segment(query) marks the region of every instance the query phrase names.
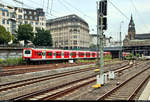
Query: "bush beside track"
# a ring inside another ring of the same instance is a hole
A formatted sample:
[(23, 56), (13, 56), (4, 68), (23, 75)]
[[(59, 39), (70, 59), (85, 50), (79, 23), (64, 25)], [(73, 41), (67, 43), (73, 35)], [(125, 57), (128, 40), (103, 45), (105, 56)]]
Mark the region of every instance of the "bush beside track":
[(0, 59), (0, 65), (4, 66), (8, 66), (21, 65), (26, 64), (27, 63), (23, 61), (22, 58), (23, 57), (20, 57), (16, 58), (9, 58), (2, 60), (4, 59)]

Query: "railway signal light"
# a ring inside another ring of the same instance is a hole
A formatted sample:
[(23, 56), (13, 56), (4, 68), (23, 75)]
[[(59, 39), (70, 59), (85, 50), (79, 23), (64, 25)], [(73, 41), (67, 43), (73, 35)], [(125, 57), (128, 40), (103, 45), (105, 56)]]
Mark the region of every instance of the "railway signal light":
[[(107, 17), (104, 17), (102, 19), (103, 20), (103, 24), (102, 24), (103, 25), (103, 29), (102, 30), (107, 30)], [(99, 25), (101, 25), (101, 19), (99, 18)], [(100, 27), (101, 27), (101, 26)]]
[[(102, 29), (103, 30), (107, 30), (107, 16), (106, 18), (107, 14), (107, 0), (103, 0), (99, 2), (99, 7), (98, 12), (100, 16), (98, 20), (100, 21), (98, 21), (101, 28), (102, 25), (103, 26)], [(103, 22), (102, 24), (101, 26), (101, 22)], [(101, 18), (102, 16), (102, 20)]]
[(106, 16), (107, 14), (107, 0), (103, 0), (99, 2), (99, 14), (103, 14), (103, 16)]

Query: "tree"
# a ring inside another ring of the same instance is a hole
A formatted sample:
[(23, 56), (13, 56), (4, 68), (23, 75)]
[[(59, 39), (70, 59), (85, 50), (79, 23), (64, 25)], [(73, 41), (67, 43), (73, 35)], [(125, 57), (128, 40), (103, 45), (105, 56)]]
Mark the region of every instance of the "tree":
[(17, 36), (17, 40), (20, 40), (18, 41), (23, 40), (24, 40), (25, 45), (27, 45), (28, 41), (29, 40), (33, 42), (34, 37), (33, 28), (30, 24), (22, 24), (24, 25), (19, 25), (18, 28), (17, 32), (16, 30)]
[(4, 28), (1, 24), (0, 27), (0, 44), (4, 44), (10, 42), (12, 38), (12, 35), (8, 32), (6, 31), (5, 26)]
[(97, 45), (93, 44), (91, 44), (89, 48), (92, 49), (97, 49)]
[(37, 28), (36, 31), (37, 29), (37, 33), (35, 33), (34, 44), (40, 46), (52, 46), (52, 40), (51, 35), (49, 30), (45, 30), (42, 28), (43, 29)]

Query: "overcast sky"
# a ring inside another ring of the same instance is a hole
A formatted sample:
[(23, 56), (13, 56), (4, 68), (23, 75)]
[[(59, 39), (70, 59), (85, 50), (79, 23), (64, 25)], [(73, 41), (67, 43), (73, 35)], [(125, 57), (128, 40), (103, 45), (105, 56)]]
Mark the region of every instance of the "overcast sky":
[[(123, 40), (126, 34), (127, 36), (128, 26), (131, 16), (131, 12), (132, 13), (136, 29), (136, 33), (138, 34), (145, 33), (150, 33), (150, 0), (108, 0), (108, 13), (107, 17), (108, 21), (108, 28), (106, 32), (105, 33), (107, 37), (111, 36), (115, 40), (119, 40), (120, 24), (122, 29), (121, 29)], [(24, 5), (23, 6), (24, 8), (33, 8), (31, 9), (40, 8), (44, 8), (44, 10), (46, 13), (46, 19), (50, 19), (58, 17), (65, 16), (71, 14), (75, 14), (84, 19), (89, 25), (90, 33), (97, 33), (96, 29), (97, 21), (96, 2), (97, 0), (49, 0), (49, 6), (48, 4), (48, 0), (17, 0), (19, 1), (23, 1)], [(22, 7), (22, 6), (21, 4), (17, 3), (12, 0), (0, 0), (0, 2), (4, 3), (4, 4), (13, 6)], [(123, 14), (120, 13), (112, 4), (113, 3)], [(120, 23), (122, 21), (125, 23)], [(124, 13), (124, 17), (123, 15)]]

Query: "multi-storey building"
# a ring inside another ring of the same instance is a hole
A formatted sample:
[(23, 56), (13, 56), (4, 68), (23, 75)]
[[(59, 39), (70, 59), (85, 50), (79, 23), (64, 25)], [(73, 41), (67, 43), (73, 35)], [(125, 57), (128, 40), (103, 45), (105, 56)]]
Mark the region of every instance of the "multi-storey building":
[(52, 19), (47, 20), (46, 25), (47, 25), (47, 29), (51, 31), (50, 32), (52, 36), (53, 42), (53, 47), (57, 48), (72, 49), (84, 49), (89, 48), (90, 37), (89, 36), (89, 27), (87, 23), (81, 18), (74, 14), (72, 15), (70, 15), (58, 18)]
[(0, 4), (0, 25), (3, 25), (7, 31), (11, 32), (11, 28), (12, 30), (11, 26), (11, 22), (10, 18), (11, 18), (14, 11), (13, 8), (6, 6), (2, 4)]
[(31, 24), (32, 28), (33, 26), (33, 31), (37, 31), (36, 30), (37, 27), (42, 28), (46, 29), (44, 28), (46, 28), (46, 23), (45, 12), (44, 14), (43, 9), (39, 8), (35, 9), (36, 10), (23, 8), (17, 7), (9, 7), (1, 4), (0, 7), (0, 24), (4, 26), (7, 30), (8, 31), (12, 34), (14, 34), (16, 29), (17, 29), (20, 24)]
[(37, 31), (36, 30), (37, 27), (42, 28), (46, 29), (44, 28), (46, 28), (46, 23), (45, 12), (44, 14), (43, 9), (39, 8), (38, 8), (35, 10), (31, 9), (21, 8), (15, 7), (14, 10), (15, 12), (16, 24), (18, 28), (18, 25), (23, 24), (31, 24), (32, 28), (33, 26), (33, 31)]

